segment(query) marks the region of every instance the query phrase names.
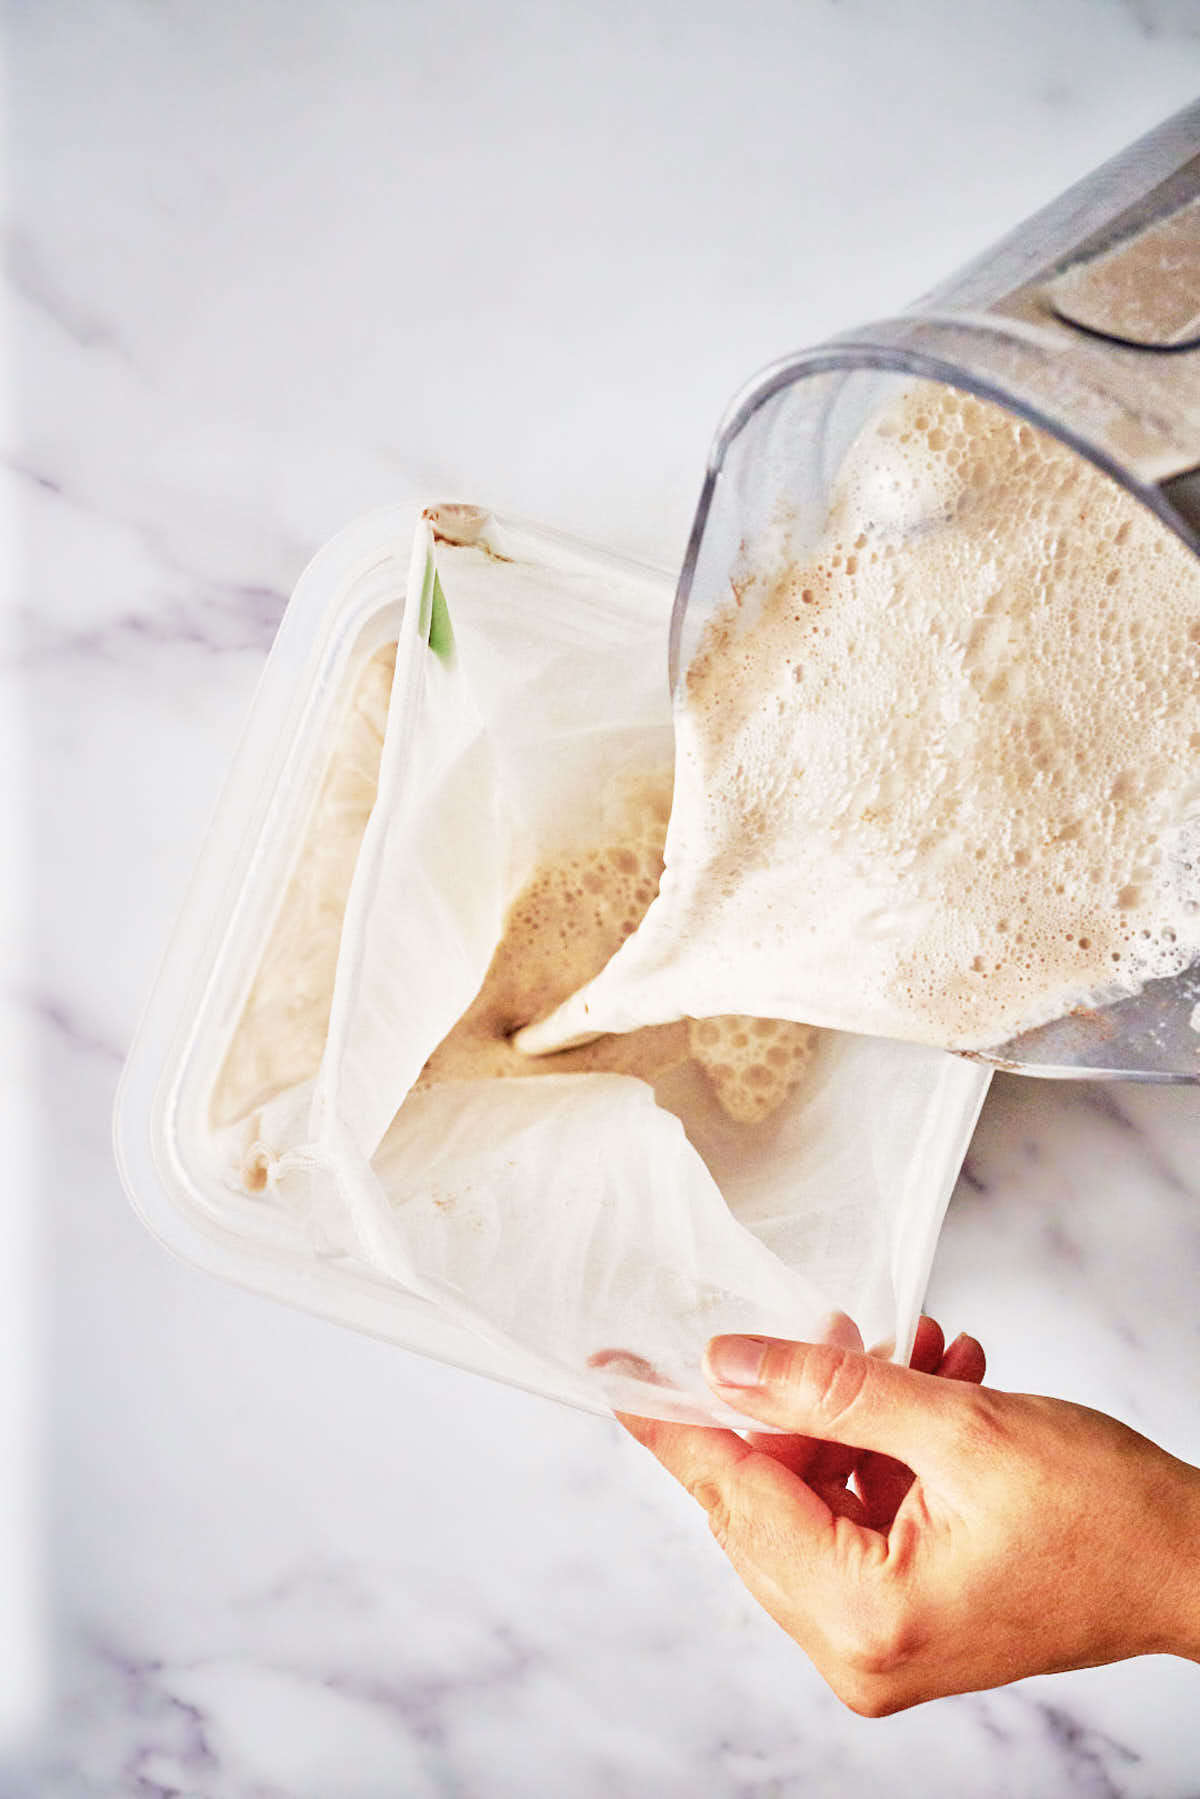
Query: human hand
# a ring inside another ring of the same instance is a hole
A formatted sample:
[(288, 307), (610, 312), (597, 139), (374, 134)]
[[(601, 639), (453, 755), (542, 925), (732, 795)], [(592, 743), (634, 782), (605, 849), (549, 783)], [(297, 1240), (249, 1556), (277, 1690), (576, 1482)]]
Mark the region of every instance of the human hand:
[(751, 1593), (803, 1648), (840, 1699), (864, 1716), (883, 1716), (931, 1698), (998, 1685), (1029, 1675), (1103, 1663), (1145, 1653), (1174, 1653), (1200, 1660), (1200, 1473), (1110, 1417), (1067, 1402), (982, 1388), (983, 1354), (973, 1339), (962, 1338), (943, 1354), (940, 1330), (923, 1320), (912, 1368), (897, 1367), (843, 1343), (815, 1345), (760, 1338), (718, 1337), (709, 1344), (705, 1373), (719, 1398), (752, 1418), (797, 1436), (763, 1436), (624, 1416), (621, 1421), (703, 1505), (715, 1536)]

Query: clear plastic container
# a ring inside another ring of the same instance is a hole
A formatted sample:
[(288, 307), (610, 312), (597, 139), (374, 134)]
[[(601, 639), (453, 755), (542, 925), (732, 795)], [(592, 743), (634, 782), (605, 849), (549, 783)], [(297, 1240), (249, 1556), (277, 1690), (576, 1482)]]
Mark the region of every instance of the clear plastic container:
[[(425, 1300), (345, 1260), (317, 1255), (301, 1218), (262, 1204), (231, 1182), (210, 1115), (214, 1089), (296, 862), (338, 727), (366, 663), (398, 633), (419, 507), (414, 505), (377, 512), (348, 527), (314, 558), (295, 590), (271, 654), (189, 893), (125, 1069), (116, 1105), (115, 1136), (118, 1165), (134, 1208), (155, 1237), (181, 1257), (227, 1280), (445, 1362), (596, 1411), (605, 1409), (597, 1392), (522, 1351), (478, 1336)], [(661, 612), (664, 656), (674, 580), (529, 525), (519, 526), (523, 546), (553, 546), (554, 556), (635, 584)], [(987, 1074), (957, 1065), (964, 1077), (948, 1084), (952, 1116), (939, 1116), (935, 1152), (940, 1203), (944, 1205), (987, 1087)], [(932, 1145), (918, 1133), (913, 1160), (930, 1155)], [(922, 1248), (927, 1269), (933, 1241)]]

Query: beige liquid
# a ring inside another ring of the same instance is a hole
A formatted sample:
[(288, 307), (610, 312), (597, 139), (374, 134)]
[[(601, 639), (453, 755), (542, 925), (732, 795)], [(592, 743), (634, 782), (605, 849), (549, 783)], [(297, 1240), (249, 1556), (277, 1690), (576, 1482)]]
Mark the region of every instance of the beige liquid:
[(807, 560), (744, 568), (729, 606), (712, 620), (690, 667), (676, 725), (677, 777), (661, 893), (643, 925), (598, 979), (521, 1044), (537, 1053), (597, 1030), (624, 1030), (689, 1014), (738, 1008), (959, 1048), (986, 1048), (1071, 1009), (1135, 991), (1148, 979), (1177, 973), (1200, 955), (1200, 563), (1144, 506), (1063, 445), (992, 405), (925, 384), (867, 426), (844, 460), (823, 540)]
[(512, 1032), (553, 1009), (600, 970), (639, 923), (659, 885), (670, 785), (645, 780), (626, 793), (619, 840), (545, 859), (510, 908), (500, 941), (477, 998), (428, 1060), (416, 1084), (418, 1089), (453, 1081), (560, 1073), (610, 1072), (637, 1076), (650, 1082), (691, 1059), (701, 1068), (720, 1107), (737, 1122), (757, 1123), (772, 1113), (802, 1077), (817, 1038), (810, 1027), (782, 1021), (731, 1016), (674, 1022), (595, 1039), (583, 1046), (534, 1060), (520, 1054), (511, 1041)]
[[(670, 799), (669, 778), (628, 781), (601, 806), (611, 841), (547, 858), (514, 901), (480, 993), (426, 1063), (416, 1086), (550, 1073), (616, 1072), (653, 1080), (690, 1060), (700, 1066), (724, 1112), (735, 1121), (754, 1124), (774, 1111), (803, 1075), (815, 1046), (816, 1032), (788, 1022), (734, 1017), (679, 1022), (600, 1039), (584, 1048), (532, 1062), (510, 1043), (511, 1030), (551, 1010), (604, 965), (640, 921), (658, 887)], [(211, 1119), (218, 1128), (252, 1117), (270, 1099), (316, 1076), (325, 1045), (344, 913), (358, 853), (377, 789), (396, 649), (387, 645), (369, 660), (351, 699), (276, 921), (214, 1090)], [(266, 1181), (261, 1159), (251, 1159), (245, 1179), (253, 1191)]]
[(229, 1125), (287, 1089), (312, 1078), (319, 1067), (326, 1040), (343, 919), (357, 856), (377, 789), (395, 659), (394, 643), (377, 651), (363, 671), (341, 725), (337, 745), (321, 783), (305, 839), (215, 1087), (211, 1104), (212, 1123), (219, 1128)]

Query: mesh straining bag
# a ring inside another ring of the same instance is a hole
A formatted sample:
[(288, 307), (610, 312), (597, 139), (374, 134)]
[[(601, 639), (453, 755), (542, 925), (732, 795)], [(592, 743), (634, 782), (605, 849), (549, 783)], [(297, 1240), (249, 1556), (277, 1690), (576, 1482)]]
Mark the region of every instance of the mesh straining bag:
[(594, 834), (598, 798), (622, 778), (669, 768), (673, 743), (665, 658), (669, 600), (661, 581), (633, 568), (614, 571), (565, 544), (470, 513), (423, 522), (414, 549), (375, 803), (357, 859), (342, 930), (327, 1041), (316, 1081), (266, 1108), (263, 1129), (282, 1153), (274, 1177), (291, 1189), (304, 1183), (316, 1243), (427, 1299), (485, 1338), (519, 1347), (617, 1407), (666, 1417), (721, 1418), (698, 1370), (705, 1340), (719, 1330), (815, 1335), (835, 1309), (851, 1314), (867, 1339), (907, 1355), (941, 1218), (987, 1084), (980, 1070), (938, 1051), (827, 1032), (806, 1076), (768, 1121), (752, 1127), (725, 1119), (702, 1081), (676, 1073), (658, 1088), (623, 1074), (551, 1074), (412, 1089), (428, 1056), (471, 1002), (490, 963), (509, 903), (541, 861)]

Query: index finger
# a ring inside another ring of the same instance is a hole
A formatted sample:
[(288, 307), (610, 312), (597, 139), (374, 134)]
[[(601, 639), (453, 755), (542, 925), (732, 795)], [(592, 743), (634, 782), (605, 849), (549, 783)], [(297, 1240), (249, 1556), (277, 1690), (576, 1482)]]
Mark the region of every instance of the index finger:
[(733, 1431), (723, 1428), (682, 1424), (617, 1412), (618, 1422), (659, 1461), (702, 1506), (722, 1547), (730, 1533), (753, 1522), (761, 1510), (768, 1514), (783, 1506), (788, 1509), (797, 1528), (821, 1533), (832, 1529), (834, 1517), (828, 1505), (801, 1479)]
[(838, 1516), (805, 1482), (731, 1431), (617, 1414), (620, 1421), (705, 1508), (712, 1533), (752, 1595), (821, 1667), (827, 1647), (828, 1625), (855, 1604), (857, 1584), (876, 1570), (887, 1551), (881, 1536), (848, 1516)]

